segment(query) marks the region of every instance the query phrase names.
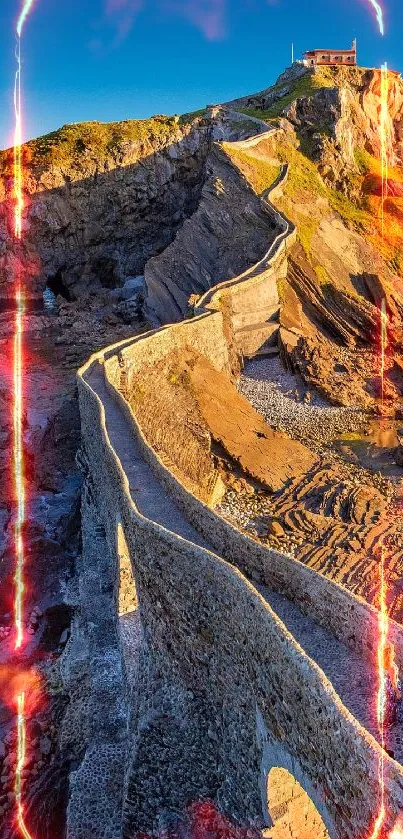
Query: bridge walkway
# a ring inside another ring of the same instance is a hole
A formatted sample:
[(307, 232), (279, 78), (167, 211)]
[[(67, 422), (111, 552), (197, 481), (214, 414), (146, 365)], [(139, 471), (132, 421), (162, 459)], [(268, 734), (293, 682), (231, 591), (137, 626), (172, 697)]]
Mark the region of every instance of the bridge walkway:
[[(309, 657), (313, 659), (326, 675), (344, 704), (361, 724), (379, 741), (375, 713), (377, 685), (377, 673), (371, 664), (334, 637), (331, 633), (307, 616), (293, 603), (281, 595), (263, 586), (257, 586), (259, 591)], [(104, 406), (107, 432), (129, 482), (130, 490), (135, 505), (144, 516), (186, 539), (210, 551), (216, 552), (187, 520), (185, 516), (162, 486), (149, 466), (143, 459), (137, 443), (130, 430), (126, 420), (105, 384), (102, 365), (95, 363), (85, 374), (86, 380), (99, 397)], [(403, 763), (403, 726), (397, 725), (387, 736), (387, 748), (399, 762)]]

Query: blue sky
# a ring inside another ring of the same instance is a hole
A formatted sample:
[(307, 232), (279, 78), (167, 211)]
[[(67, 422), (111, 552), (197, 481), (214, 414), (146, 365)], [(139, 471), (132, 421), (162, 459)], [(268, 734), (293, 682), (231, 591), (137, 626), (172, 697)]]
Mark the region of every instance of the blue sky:
[[(353, 37), (357, 36), (360, 64), (377, 67), (386, 59), (394, 69), (403, 70), (403, 0), (385, 0), (386, 35), (381, 39), (369, 0), (65, 0), (36, 0), (26, 25), (23, 41), (24, 68), (23, 81), (25, 115), (24, 137), (37, 136), (55, 129), (64, 123), (95, 119), (104, 121), (145, 117), (155, 113), (181, 113), (267, 87), (290, 62), (290, 43), (294, 40), (297, 57), (307, 48), (335, 47), (348, 48)], [(12, 133), (12, 93), (14, 66), (14, 23), (20, 4), (19, 0), (0, 0), (0, 148), (10, 145)]]

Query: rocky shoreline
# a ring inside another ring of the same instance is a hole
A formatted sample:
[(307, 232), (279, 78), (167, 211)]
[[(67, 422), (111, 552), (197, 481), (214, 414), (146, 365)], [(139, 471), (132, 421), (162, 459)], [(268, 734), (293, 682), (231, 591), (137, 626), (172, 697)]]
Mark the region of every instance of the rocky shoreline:
[[(108, 291), (74, 302), (58, 299), (57, 313), (29, 312), (25, 319), (25, 354), (29, 363), (24, 385), (24, 433), (26, 448), (28, 535), (26, 561), (25, 630), (28, 641), (22, 659), (16, 664), (12, 648), (13, 540), (12, 532), (14, 508), (10, 453), (12, 440), (12, 417), (9, 395), (12, 391), (12, 372), (11, 305), (0, 320), (0, 345), (4, 362), (0, 371), (0, 409), (4, 447), (2, 461), (4, 479), (0, 487), (0, 546), (2, 562), (2, 582), (10, 594), (2, 600), (0, 616), (0, 681), (5, 672), (12, 684), (20, 671), (38, 682), (38, 703), (29, 710), (27, 726), (27, 758), (23, 776), (25, 808), (29, 827), (43, 839), (58, 839), (64, 836), (69, 773), (81, 757), (70, 740), (65, 719), (71, 700), (63, 684), (61, 657), (70, 635), (70, 624), (74, 609), (70, 592), (78, 584), (81, 522), (80, 509), (81, 475), (75, 460), (81, 437), (76, 388), (76, 368), (94, 351), (142, 328), (134, 311), (130, 321), (127, 310)], [(14, 837), (16, 745), (16, 712), (10, 692), (2, 689), (0, 709), (0, 776), (2, 788), (0, 799), (1, 837), (6, 839)]]
[(308, 387), (301, 377), (286, 370), (279, 357), (253, 359), (247, 363), (240, 380), (240, 391), (264, 417), (268, 424), (287, 433), (320, 453), (324, 451), (324, 447), (345, 432), (357, 432), (362, 430), (368, 420), (366, 414), (361, 409), (332, 406), (313, 389)]
[[(363, 410), (331, 406), (299, 377), (286, 370), (279, 357), (271, 358), (255, 358), (247, 363), (240, 381), (240, 391), (263, 416), (269, 425), (298, 440), (318, 455), (317, 465), (303, 479), (292, 482), (280, 492), (271, 493), (234, 469), (227, 482), (227, 490), (216, 510), (228, 520), (250, 536), (307, 564), (375, 603), (377, 595), (377, 570), (380, 543), (387, 545), (387, 562), (390, 585), (389, 594), (391, 613), (397, 620), (401, 620), (403, 606), (400, 590), (399, 569), (403, 560), (401, 548), (402, 522), (397, 514), (403, 487), (403, 472), (395, 463), (395, 448), (379, 448), (381, 455), (360, 458), (348, 444), (349, 437), (359, 440), (367, 431), (372, 416)], [(378, 447), (368, 442), (366, 449), (378, 451)]]

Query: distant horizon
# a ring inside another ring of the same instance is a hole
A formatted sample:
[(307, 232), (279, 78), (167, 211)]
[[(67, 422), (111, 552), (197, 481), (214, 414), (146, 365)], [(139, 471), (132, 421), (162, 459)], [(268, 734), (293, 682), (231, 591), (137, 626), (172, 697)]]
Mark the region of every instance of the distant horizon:
[[(377, 68), (386, 60), (390, 68), (399, 72), (403, 31), (403, 11), (400, 0), (389, 0), (385, 9), (386, 35), (381, 38), (368, 0), (327, 0), (325, 11), (322, 0), (191, 0), (123, 0), (71, 0), (67, 6), (56, 6), (52, 0), (36, 0), (24, 31), (23, 54), (24, 142), (58, 131), (63, 125), (87, 122), (106, 123), (149, 118), (157, 114), (183, 114), (204, 108), (208, 103), (229, 101), (270, 87), (291, 62), (291, 43), (294, 42), (295, 58), (301, 58), (304, 51), (321, 47), (345, 49), (357, 38), (359, 66)], [(0, 134), (0, 148), (4, 150), (11, 147), (13, 134), (14, 33), (16, 0), (4, 0), (0, 12), (0, 110), (3, 116)]]

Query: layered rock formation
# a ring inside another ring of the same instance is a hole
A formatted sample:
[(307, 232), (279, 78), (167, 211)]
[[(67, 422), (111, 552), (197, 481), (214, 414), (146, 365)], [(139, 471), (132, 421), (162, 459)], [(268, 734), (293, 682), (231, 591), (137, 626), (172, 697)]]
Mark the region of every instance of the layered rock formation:
[(180, 320), (188, 310), (188, 302), (192, 295), (196, 297), (218, 283), (240, 274), (266, 253), (277, 232), (274, 222), (263, 213), (258, 199), (244, 178), (240, 178), (227, 157), (220, 149), (214, 148), (209, 156), (205, 182), (197, 209), (181, 228), (172, 244), (160, 255), (148, 261), (145, 271), (147, 289), (147, 305), (157, 316), (160, 322), (168, 322)]
[[(10, 235), (11, 153), (2, 153), (0, 164), (0, 298), (10, 297), (16, 267), (22, 265), (33, 299), (47, 286), (66, 301), (52, 323), (40, 313), (26, 319), (32, 373), (26, 421), (27, 463), (31, 509), (29, 561), (37, 570), (37, 588), (28, 593), (29, 610), (40, 597), (44, 614), (27, 614), (34, 645), (41, 639), (55, 664), (48, 681), (62, 700), (55, 710), (56, 728), (38, 720), (37, 730), (53, 730), (48, 762), (35, 756), (35, 781), (28, 804), (30, 823), (54, 838), (63, 820), (63, 812), (56, 827), (37, 804), (41, 798), (49, 813), (52, 785), (59, 790), (62, 811), (67, 774), (72, 779), (71, 826), (78, 819), (87, 788), (72, 777), (87, 748), (82, 777), (87, 777), (104, 731), (119, 735), (119, 744), (96, 758), (103, 794), (89, 802), (98, 819), (104, 795), (114, 798), (113, 772), (122, 770), (127, 723), (123, 710), (123, 673), (113, 682), (117, 618), (114, 612), (117, 579), (108, 563), (103, 529), (96, 519), (86, 523), (88, 566), (80, 561), (78, 494), (80, 479), (74, 461), (79, 438), (72, 372), (91, 351), (141, 328), (137, 319), (142, 297), (149, 320), (179, 321), (205, 291), (248, 270), (254, 279), (254, 266), (280, 237), (285, 248), (274, 268), (266, 295), (251, 281), (247, 298), (226, 300), (225, 289), (217, 289), (223, 321), (210, 340), (221, 340), (232, 357), (214, 370), (189, 347), (183, 355), (148, 356), (137, 379), (132, 368), (131, 391), (127, 393), (127, 372), (118, 359), (117, 386), (129, 397), (160, 460), (200, 499), (214, 505), (227, 487), (258, 501), (249, 518), (263, 518), (263, 530), (249, 549), (259, 551), (258, 538), (272, 536), (283, 551), (292, 545), (299, 560), (372, 601), (376, 596), (377, 544), (390, 529), (391, 604), (394, 617), (401, 618), (399, 528), (392, 523), (395, 507), (384, 513), (390, 486), (367, 483), (360, 489), (360, 467), (354, 474), (330, 453), (328, 461), (308, 440), (294, 441), (272, 417), (264, 422), (236, 392), (234, 382), (244, 354), (281, 352), (283, 360), (313, 389), (334, 403), (375, 412), (379, 407), (380, 312), (383, 298), (387, 303), (389, 353), (386, 362), (386, 405), (390, 413), (400, 409), (403, 395), (402, 318), (403, 313), (401, 212), (402, 86), (398, 77), (390, 75), (388, 141), (392, 185), (385, 206), (387, 236), (381, 241), (379, 225), (379, 72), (355, 69), (308, 72), (299, 67), (284, 75), (272, 89), (231, 104), (240, 111), (217, 108), (193, 119), (159, 117), (140, 123), (73, 125), (24, 147), (26, 203), (23, 245), (17, 248)], [(12, 582), (12, 479), (2, 484), (0, 514), (4, 543), (3, 582)], [(9, 364), (5, 364), (0, 394), (4, 446), (11, 446)], [(181, 706), (195, 757), (202, 741), (202, 713), (186, 716), (194, 700), (186, 695)], [(144, 714), (148, 720), (147, 690), (158, 676), (160, 661), (148, 672), (143, 658)], [(280, 172), (284, 190), (272, 197), (282, 217), (261, 200)], [(243, 148), (216, 142), (240, 139), (265, 132), (262, 142)], [(9, 314), (1, 318), (4, 358), (11, 358)], [(168, 752), (181, 761), (180, 725), (171, 732)], [(72, 613), (75, 631), (61, 666), (58, 660)], [(84, 504), (86, 515), (94, 511), (94, 486), (87, 480)], [(214, 753), (209, 761), (204, 792), (215, 788)], [(298, 243), (289, 254), (291, 221), (297, 226)], [(164, 726), (157, 727), (153, 754), (158, 755)], [(122, 800), (115, 794), (113, 817), (119, 819)], [(130, 789), (130, 808), (136, 809), (136, 783)], [(142, 736), (140, 746), (145, 756), (151, 741)], [(6, 638), (10, 621), (9, 610), (2, 618)], [(167, 758), (165, 777), (177, 779)], [(267, 136), (273, 118), (279, 130)], [(164, 802), (163, 783), (155, 800)], [(138, 289), (127, 301), (125, 289)], [(1, 814), (9, 819), (11, 802)], [(12, 772), (6, 771), (11, 796)], [(139, 806), (147, 813), (147, 795)], [(102, 660), (107, 678), (96, 666)]]
[[(235, 114), (228, 118), (218, 113), (190, 120), (160, 116), (147, 121), (129, 121), (107, 125), (96, 123), (65, 126), (59, 131), (24, 146), (26, 209), (23, 222), (24, 233), (22, 249), (10, 245), (12, 184), (12, 151), (2, 152), (0, 163), (0, 297), (10, 294), (10, 279), (15, 265), (22, 262), (32, 296), (40, 294), (46, 284), (67, 299), (74, 299), (88, 292), (123, 285), (125, 278), (142, 274), (147, 260), (167, 247), (184, 221), (197, 207), (205, 177), (205, 166), (213, 138), (240, 136), (253, 130), (253, 122)], [(255, 132), (262, 129), (255, 120)]]

